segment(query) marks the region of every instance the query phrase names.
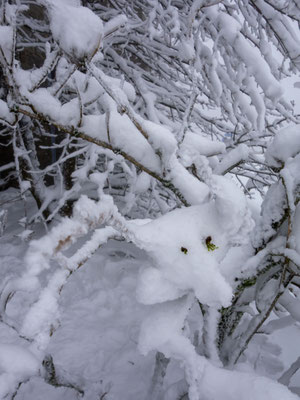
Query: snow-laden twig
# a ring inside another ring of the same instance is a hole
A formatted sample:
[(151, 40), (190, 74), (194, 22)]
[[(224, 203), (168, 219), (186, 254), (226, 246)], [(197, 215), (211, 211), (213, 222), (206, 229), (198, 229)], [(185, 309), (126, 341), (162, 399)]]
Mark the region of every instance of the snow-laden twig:
[(300, 357), (298, 357), (296, 361), (284, 372), (278, 380), (280, 383), (286, 386), (289, 386), (291, 378), (292, 378), (295, 373), (299, 370), (300, 366)]
[(148, 400), (158, 400), (162, 398), (163, 394), (163, 386), (164, 380), (167, 370), (168, 365), (170, 361), (170, 359), (166, 358), (161, 352), (157, 352), (156, 354), (155, 361), (155, 365), (151, 383), (151, 385), (148, 392), (147, 399)]

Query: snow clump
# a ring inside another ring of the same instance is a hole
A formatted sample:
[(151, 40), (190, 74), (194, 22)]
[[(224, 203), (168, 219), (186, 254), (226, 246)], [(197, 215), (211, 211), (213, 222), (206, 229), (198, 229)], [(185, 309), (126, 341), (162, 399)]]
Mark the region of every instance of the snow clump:
[(52, 0), (47, 2), (50, 20), (50, 28), (54, 38), (65, 53), (80, 60), (85, 58), (90, 59), (96, 52), (100, 46), (103, 35), (103, 25), (101, 20), (92, 11), (85, 7), (80, 6), (76, 7)]
[(274, 139), (272, 143), (268, 147), (266, 154), (266, 160), (269, 165), (273, 167), (280, 167), (288, 158), (293, 157), (300, 152), (300, 129), (298, 125), (292, 125), (281, 130), (276, 134)]

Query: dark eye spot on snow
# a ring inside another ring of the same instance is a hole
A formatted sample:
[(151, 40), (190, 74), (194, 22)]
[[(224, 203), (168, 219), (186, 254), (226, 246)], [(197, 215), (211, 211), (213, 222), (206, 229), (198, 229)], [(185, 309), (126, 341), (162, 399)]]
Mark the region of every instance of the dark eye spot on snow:
[(187, 254), (188, 251), (189, 250), (184, 247), (181, 247), (181, 251), (185, 254)]
[(212, 237), (210, 236), (208, 236), (205, 241), (207, 246), (208, 245), (211, 243)]
[(207, 236), (205, 240), (206, 246), (208, 251), (213, 251), (219, 248), (213, 243), (212, 242), (212, 238), (213, 237), (209, 236), (208, 237)]

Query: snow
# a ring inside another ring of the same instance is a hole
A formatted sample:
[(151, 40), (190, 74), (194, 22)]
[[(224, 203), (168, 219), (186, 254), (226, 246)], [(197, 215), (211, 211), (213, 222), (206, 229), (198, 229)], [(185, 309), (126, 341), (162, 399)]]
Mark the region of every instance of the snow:
[[(300, 265), (299, 206), (295, 200), (299, 190), (300, 150), (299, 132), (296, 125), (280, 131), (267, 149), (265, 162), (277, 172), (277, 182), (268, 189), (255, 230), (250, 208), (245, 196), (232, 179), (224, 176), (240, 163), (252, 162), (249, 149), (260, 152), (255, 160), (264, 163), (262, 134), (270, 116), (280, 113), (289, 121), (292, 109), (282, 98), (282, 88), (278, 80), (286, 65), (270, 64), (270, 48), (267, 43), (261, 43), (265, 57), (261, 56), (254, 25), (252, 30), (244, 14), (235, 13), (235, 5), (224, 13), (224, 4), (207, 4), (202, 0), (194, 1), (188, 18), (191, 25), (180, 29), (179, 11), (170, 2), (164, 10), (157, 0), (148, 0), (152, 9), (148, 20), (140, 19), (138, 29), (148, 25), (138, 40), (149, 40), (145, 63), (152, 54), (151, 46), (164, 55), (167, 65), (171, 57), (178, 57), (173, 71), (169, 76), (163, 63), (157, 65), (164, 79), (164, 91), (160, 97), (156, 75), (143, 66), (136, 74), (131, 69), (136, 60), (131, 57), (127, 64), (112, 44), (124, 39), (124, 53), (128, 53), (127, 33), (135, 26), (123, 15), (118, 15), (103, 26), (101, 20), (78, 0), (38, 0), (48, 11), (52, 36), (59, 46), (47, 43), (45, 65), (36, 71), (23, 71), (18, 63), (10, 63), (16, 90), (13, 97), (30, 113), (74, 135), (79, 132), (105, 149), (100, 151), (91, 145), (73, 141), (79, 168), (71, 176), (76, 181), (72, 189), (76, 196), (85, 184), (93, 187), (93, 198), (83, 194), (74, 205), (73, 217), (53, 221), (46, 234), (41, 234), (42, 227), (30, 222), (32, 201), (29, 190), (36, 182), (19, 178), (21, 194), (30, 204), (20, 219), (20, 203), (16, 217), (11, 204), (6, 205), (0, 215), (8, 218), (8, 224), (1, 224), (0, 271), (0, 398), (38, 399), (42, 392), (45, 399), (144, 399), (154, 400), (189, 396), (190, 400), (234, 400), (297, 399), (288, 389), (261, 373), (275, 378), (281, 366), (275, 360), (280, 351), (268, 341), (266, 335), (295, 321), (300, 322), (298, 285), (282, 294), (274, 311), (287, 319), (270, 320), (249, 348), (236, 366), (217, 350), (223, 339), (234, 356), (247, 341), (247, 330), (267, 312), (281, 281), (274, 275), (260, 287), (258, 271), (264, 272), (266, 259), (289, 257), (291, 269)], [(157, 351), (171, 359), (168, 371), (161, 370), (161, 386), (152, 399), (153, 371), (158, 365)], [(13, 35), (11, 27), (0, 27), (0, 42), (5, 58), (10, 61)], [(284, 34), (288, 52), (297, 58), (299, 41), (288, 23)], [(275, 31), (282, 33), (284, 20), (273, 21), (274, 14), (260, 0), (256, 2)], [(148, 202), (140, 212), (155, 219), (133, 219), (130, 211), (143, 196)], [(110, 194), (121, 169), (124, 198), (115, 200)], [(10, 124), (16, 122), (6, 102), (0, 99), (0, 118)], [(56, 83), (51, 87), (40, 86), (56, 64)], [(21, 149), (22, 137), (16, 139), (16, 158), (33, 156), (33, 148), (27, 153)], [(165, 32), (160, 25), (162, 21), (168, 26), (169, 50), (159, 42)], [(243, 279), (253, 277), (253, 286), (239, 296)], [(44, 361), (53, 356), (56, 376), (50, 376)], [(191, 91), (190, 103), (185, 110), (184, 96), (178, 97), (180, 88)], [(288, 208), (292, 226), (286, 237), (286, 222), (278, 228)], [(207, 117), (207, 108), (220, 107), (220, 114)], [(263, 361), (264, 349), (269, 346), (275, 357), (266, 357)], [(99, 50), (106, 39), (111, 48), (101, 54)], [(205, 45), (196, 42), (192, 36), (194, 29)], [(62, 204), (71, 192), (66, 191), (57, 202)], [(211, 124), (211, 132), (203, 132), (199, 127)], [(222, 143), (214, 140), (215, 136), (228, 136)], [(12, 7), (8, 7), (8, 21), (13, 19)], [(174, 85), (168, 81), (171, 76), (179, 79)], [(133, 81), (133, 85), (125, 81), (122, 72)], [(200, 95), (193, 85), (199, 85), (204, 92)], [(222, 325), (226, 325), (225, 338), (221, 337)], [(163, 112), (170, 106), (170, 120)], [(236, 138), (239, 145), (229, 151)], [(36, 165), (29, 165), (36, 176)], [(29, 245), (24, 244), (32, 235), (33, 239)], [(184, 69), (190, 74), (185, 82)], [(17, 218), (23, 225), (16, 228)], [(196, 16), (201, 9), (202, 20)], [(269, 174), (267, 167), (260, 172)], [(226, 369), (227, 360), (232, 369)]]
[(274, 400), (289, 399), (298, 399), (297, 395), (293, 394), (284, 386), (264, 377), (260, 377), (250, 373), (234, 371), (228, 371), (216, 368), (209, 364), (205, 369), (201, 381), (202, 387), (202, 391), (206, 394), (207, 398), (229, 400), (263, 400), (270, 399)]
[(46, 3), (48, 7), (50, 19), (50, 26), (53, 37), (58, 43), (61, 49), (70, 56), (78, 60), (89, 59), (93, 56), (100, 47), (103, 34), (103, 25), (101, 20), (90, 10), (86, 7), (68, 5), (59, 1), (47, 0)]
[(300, 314), (299, 305), (297, 300), (294, 296), (287, 292), (286, 292), (281, 296), (280, 300), (280, 304), (287, 310), (288, 310), (290, 314), (296, 321), (300, 321)]
[(287, 399), (297, 399), (298, 397), (290, 392), (287, 388), (267, 378), (258, 376), (251, 372), (233, 371), (228, 370), (218, 367), (203, 357), (196, 354), (190, 342), (185, 337), (180, 334), (181, 329), (187, 309), (191, 304), (189, 298), (184, 297), (174, 302), (166, 304), (150, 311), (141, 328), (139, 344), (140, 351), (146, 354), (152, 349), (158, 349), (168, 356), (172, 356), (184, 362), (187, 380), (190, 385), (189, 392), (189, 398), (192, 400), (197, 400), (201, 398), (214, 399), (237, 400), (264, 400), (269, 398), (281, 400), (282, 398)]
[(160, 151), (164, 162), (167, 166), (171, 157), (175, 152), (177, 148), (177, 143), (175, 138), (171, 131), (165, 127), (157, 124), (150, 121), (141, 121), (141, 125), (147, 134), (149, 142), (152, 146), (155, 151)]
[[(28, 92), (23, 86), (23, 93), (31, 102), (34, 106), (37, 112), (41, 113), (48, 117), (50, 120), (54, 121), (58, 124), (64, 125), (68, 127), (73, 126), (78, 126), (79, 122), (80, 114), (80, 108), (78, 99), (74, 99), (70, 101), (63, 104), (54, 96), (52, 94), (50, 90), (45, 88), (38, 88), (32, 93)], [(23, 81), (22, 73), (19, 77), (19, 81)]]
[[(118, 232), (110, 226), (103, 228), (95, 230), (90, 240), (77, 251), (73, 256), (68, 259), (61, 261), (69, 270), (74, 271), (84, 262), (89, 259), (96, 250), (110, 239), (118, 236)], [(66, 261), (66, 264), (63, 263)]]
[[(235, 280), (236, 279), (243, 276), (243, 269), (241, 272), (241, 265), (245, 265), (249, 260), (253, 254), (253, 250), (252, 246), (245, 245), (243, 246), (232, 247), (225, 256), (223, 260), (221, 261), (220, 266), (222, 273), (228, 282), (234, 287), (236, 283)], [(253, 271), (255, 267), (253, 268), (254, 260), (252, 260), (253, 264), (251, 265), (252, 269), (249, 266), (250, 276)], [(259, 264), (258, 260), (255, 266)]]
[[(227, 250), (227, 244), (222, 235), (223, 229), (216, 217), (216, 206), (207, 204), (201, 206), (195, 206), (180, 210), (176, 210), (142, 226), (133, 226), (133, 230), (139, 242), (139, 246), (149, 253), (160, 273), (154, 273), (151, 269), (143, 273), (141, 281), (142, 286), (137, 289), (141, 299), (153, 293), (153, 280), (159, 284), (157, 297), (163, 292), (164, 299), (172, 300), (177, 292), (180, 296), (185, 291), (193, 291), (201, 303), (216, 306), (229, 304), (232, 294), (230, 286), (224, 279), (218, 266), (218, 261)], [(211, 252), (208, 251), (205, 241), (208, 236), (212, 236), (212, 242), (219, 248)], [(151, 296), (148, 302), (155, 301)], [(186, 254), (181, 248), (187, 249)], [(145, 279), (146, 274), (150, 279)], [(142, 287), (145, 293), (141, 293)]]
[[(279, 236), (274, 239), (268, 243), (268, 245), (256, 254), (249, 258), (245, 264), (243, 265), (241, 273), (244, 273), (251, 275), (256, 272), (256, 271), (261, 265), (267, 255), (273, 252), (276, 252), (277, 249), (282, 247), (285, 243), (285, 239), (283, 236)], [(258, 241), (258, 243), (254, 241), (255, 245), (257, 245), (261, 242)]]
[[(55, 120), (56, 117), (60, 115), (61, 108), (61, 104), (60, 101), (53, 96), (51, 94), (46, 88), (40, 88), (34, 91), (34, 93), (30, 95), (27, 94), (27, 91), (25, 92), (27, 96), (34, 106), (36, 106), (37, 111), (44, 113), (50, 117), (51, 119)], [(21, 81), (23, 78), (21, 75), (19, 78)], [(22, 87), (22, 90), (24, 90), (24, 87)]]
[(280, 171), (280, 176), (282, 177), (284, 184), (288, 201), (289, 209), (294, 214), (297, 195), (297, 189), (300, 183), (299, 173), (300, 163), (300, 153), (293, 158), (289, 158), (285, 163), (285, 167)]
[(128, 19), (127, 18), (124, 14), (121, 14), (111, 19), (107, 22), (105, 23), (104, 28), (104, 37), (106, 37), (108, 36), (116, 30), (125, 25), (126, 24)]
[(136, 193), (144, 193), (149, 189), (151, 182), (151, 177), (147, 174), (144, 172), (142, 172), (137, 176), (135, 184), (135, 189)]
[(267, 242), (276, 232), (274, 228), (274, 224), (278, 223), (282, 219), (284, 214), (284, 210), (286, 206), (286, 196), (283, 184), (280, 182), (276, 182), (275, 184), (271, 185), (264, 199), (261, 210), (261, 217), (253, 235), (253, 243), (255, 247), (260, 247), (263, 241)]
[(203, 155), (209, 157), (220, 154), (224, 153), (226, 148), (224, 143), (217, 141), (213, 141), (208, 139), (208, 138), (190, 131), (189, 130), (186, 134), (182, 143), (178, 154), (181, 159), (184, 166), (190, 166), (198, 159), (199, 155)]
[(53, 355), (58, 374), (68, 374), (78, 385), (84, 388), (85, 392), (91, 389), (91, 400), (99, 393), (109, 392), (109, 396), (115, 399), (121, 398), (128, 400), (141, 397), (151, 378), (153, 355), (142, 357), (136, 350), (140, 322), (146, 312), (145, 307), (137, 303), (135, 297), (135, 289), (137, 272), (143, 259), (143, 253), (138, 253), (134, 246), (115, 243), (107, 246), (82, 269), (72, 277), (68, 285), (64, 288), (61, 301), (62, 313), (60, 326), (54, 334), (48, 349)]
[(57, 325), (57, 319), (59, 318), (58, 301), (60, 289), (63, 285), (69, 275), (68, 271), (64, 271), (58, 270), (50, 280), (48, 286), (42, 290), (42, 291), (37, 302), (35, 302), (25, 317), (21, 329), (21, 333), (26, 337), (35, 338), (38, 350), (45, 350), (49, 342), (51, 329), (54, 329)]
[(205, 14), (212, 20), (217, 20), (220, 31), (220, 35), (224, 37), (227, 43), (234, 49), (241, 60), (245, 64), (250, 76), (253, 76), (258, 84), (260, 85), (264, 92), (271, 100), (274, 104), (281, 98), (283, 91), (280, 84), (270, 72), (270, 68), (266, 61), (261, 57), (258, 49), (247, 41), (245, 37), (241, 33), (242, 25), (233, 17), (218, 9), (218, 6), (213, 7), (208, 7), (204, 9)]
[(156, 268), (149, 266), (143, 268), (139, 275), (137, 286), (137, 300), (141, 303), (147, 305), (154, 304), (176, 299), (181, 297), (187, 292), (179, 288), (174, 285), (166, 279), (161, 271)]
[(280, 130), (276, 135), (274, 139), (267, 149), (266, 154), (266, 160), (270, 166), (278, 167), (288, 159), (288, 158), (293, 157), (300, 152), (300, 130), (298, 125), (294, 124)]
[(55, 387), (48, 384), (44, 382), (44, 380), (40, 377), (34, 377), (27, 382), (22, 385), (19, 390), (15, 398), (17, 400), (46, 400), (44, 399), (51, 400), (74, 400), (78, 395), (76, 391), (72, 389), (63, 387)]
[(282, 84), (285, 90), (285, 94), (287, 98), (291, 101), (294, 106), (293, 108), (296, 115), (300, 113), (300, 111), (299, 92), (300, 86), (299, 78), (294, 76), (291, 77), (288, 77), (284, 79), (283, 78)]
[[(126, 96), (129, 101), (134, 101), (136, 98), (136, 92), (134, 86), (130, 83), (126, 81), (117, 78), (111, 77), (106, 76), (107, 84), (108, 82), (111, 89), (112, 89), (118, 94), (119, 98), (123, 98), (126, 102)], [(96, 82), (96, 79), (92, 77), (90, 81)], [(97, 87), (99, 88), (99, 83), (97, 83)], [(112, 108), (115, 109), (115, 107)]]
[(194, 205), (203, 203), (208, 200), (210, 192), (208, 186), (189, 173), (183, 165), (173, 156), (170, 160), (169, 167), (169, 171), (168, 176), (173, 184), (178, 188), (183, 195), (188, 204)]
[(184, 61), (188, 61), (192, 60), (195, 56), (195, 51), (193, 38), (188, 38), (188, 39), (181, 41), (179, 46), (178, 47), (179, 57)]
[(33, 354), (29, 350), (24, 347), (5, 343), (0, 343), (0, 371), (8, 373), (14, 373), (22, 375), (27, 375), (29, 376), (38, 372), (39, 362)]
[[(28, 379), (18, 390), (16, 400), (46, 399), (51, 400), (75, 400), (79, 394), (71, 385), (83, 389), (88, 400), (104, 395), (109, 398), (129, 400), (143, 398), (149, 389), (154, 365), (154, 351), (161, 350), (173, 360), (165, 379), (165, 397), (173, 391), (187, 389), (186, 385), (179, 385), (185, 376), (190, 386), (189, 397), (193, 400), (204, 398), (236, 400), (297, 399), (285, 387), (267, 378), (248, 372), (220, 368), (214, 363), (197, 354), (186, 334), (186, 318), (195, 301), (193, 292), (204, 302), (213, 306), (212, 311), (231, 300), (232, 271), (223, 270), (223, 260), (229, 249), (227, 235), (223, 233), (226, 226), (219, 218), (221, 212), (228, 213), (229, 206), (216, 214), (217, 204), (212, 203), (187, 208), (170, 212), (154, 221), (131, 221), (127, 226), (136, 244), (144, 250), (139, 250), (134, 244), (115, 241), (105, 245), (81, 268), (73, 273), (60, 294), (58, 302), (54, 308), (51, 285), (59, 284), (59, 276), (64, 279), (64, 270), (57, 269), (52, 271), (49, 285), (45, 286), (45, 276), (40, 281), (45, 302), (41, 314), (36, 313), (42, 301), (35, 302), (33, 308), (23, 293), (17, 293), (8, 305), (7, 315), (23, 320), (25, 310), (32, 310), (25, 318), (26, 333), (32, 335), (42, 331), (46, 316), (52, 320), (53, 334), (44, 342), (37, 336), (34, 344), (28, 347), (28, 342), (19, 338), (17, 332), (0, 322), (0, 390), (14, 392), (19, 382)], [(1, 240), (0, 252), (3, 274), (12, 268), (20, 276), (24, 270), (23, 262), (25, 246), (11, 229), (12, 220), (21, 218), (19, 214), (9, 213), (7, 233)], [(47, 345), (46, 351), (53, 356), (58, 381), (70, 386), (53, 387), (44, 382), (41, 363), (44, 352), (37, 348), (37, 343)], [(83, 225), (100, 213), (94, 202), (83, 199), (76, 208), (77, 219)], [(56, 245), (40, 239), (32, 243), (32, 250), (50, 254)], [(96, 243), (115, 233), (113, 228), (97, 229), (90, 245), (96, 247)], [(240, 198), (228, 182), (228, 189), (232, 208), (239, 206)], [(87, 246), (80, 249), (75, 246), (73, 261), (86, 256), (91, 249)], [(207, 235), (212, 235), (212, 241), (218, 248), (209, 252), (204, 241)], [(61, 227), (53, 232), (52, 240), (61, 238)], [(227, 179), (221, 177), (218, 188), (226, 187)], [(236, 212), (243, 220), (242, 203)], [(109, 205), (103, 204), (101, 210), (109, 210)], [(45, 307), (50, 307), (50, 313), (45, 313)], [(184, 245), (188, 253), (180, 251)]]
[(245, 144), (240, 144), (232, 150), (226, 153), (226, 154), (214, 170), (214, 173), (222, 175), (222, 174), (226, 174), (229, 171), (234, 167), (238, 165), (242, 162), (247, 160), (249, 155), (250, 150), (249, 150), (248, 146), (244, 145)]
[(181, 359), (187, 348), (192, 347), (188, 339), (182, 336), (182, 330), (188, 309), (191, 305), (191, 298), (187, 296), (184, 296), (173, 302), (166, 302), (159, 306), (153, 307), (149, 310), (145, 319), (142, 324), (139, 337), (139, 349), (142, 354), (146, 355), (152, 350), (163, 350), (166, 357), (171, 356), (171, 351), (169, 354), (168, 349), (169, 345), (174, 346), (174, 342), (178, 343), (177, 352), (181, 355)]
[[(0, 120), (3, 120), (10, 124), (13, 124), (15, 120), (15, 117), (13, 113), (11, 113), (7, 105), (7, 103), (2, 100), (0, 100)], [(0, 34), (1, 36), (1, 32)]]
[(271, 21), (271, 25), (272, 29), (284, 42), (285, 51), (288, 52), (292, 60), (296, 63), (298, 63), (300, 54), (299, 49), (300, 41), (297, 32), (298, 27), (292, 25), (290, 21), (285, 18), (282, 18), (282, 15), (276, 13), (276, 9), (267, 3), (261, 0), (257, 0), (257, 6), (262, 12), (265, 18)]
[(299, 203), (296, 207), (295, 213), (295, 217), (293, 226), (293, 230), (292, 234), (294, 238), (295, 242), (295, 249), (300, 255), (300, 205)]
[[(13, 32), (13, 28), (10, 26), (2, 26), (4, 25), (0, 26), (0, 46), (3, 52), (5, 59), (6, 62), (10, 65), (12, 58), (13, 41), (13, 37), (14, 33)], [(0, 57), (2, 58), (2, 56), (0, 53)]]
[(28, 349), (23, 346), (5, 343), (0, 343), (0, 398), (4, 398), (11, 392), (15, 391), (19, 383), (25, 380), (38, 373), (39, 367), (39, 361)]
[(259, 90), (253, 77), (250, 77), (245, 79), (245, 83), (247, 84), (247, 91), (251, 99), (252, 104), (255, 106), (257, 114), (257, 119), (253, 124), (254, 128), (255, 126), (258, 131), (263, 131), (265, 128), (265, 123), (266, 107), (262, 98), (260, 94)]
[(154, 151), (148, 142), (136, 128), (125, 114), (121, 115), (116, 111), (110, 112), (109, 121), (109, 138), (106, 126), (106, 120), (104, 115), (100, 116), (84, 116), (81, 131), (88, 134), (92, 137), (109, 143), (118, 149), (122, 149), (126, 154), (126, 152), (137, 160), (143, 163), (146, 167), (155, 172), (159, 172), (161, 168), (159, 158)]
[(254, 222), (245, 197), (239, 187), (228, 177), (214, 176), (213, 179), (213, 184), (218, 221), (221, 226), (224, 233), (226, 232), (227, 241), (232, 245), (239, 245), (247, 243), (249, 240), (249, 235), (254, 227)]
[(29, 241), (31, 238), (34, 232), (34, 231), (29, 229), (25, 229), (22, 233), (17, 236), (23, 241)]
[[(153, 172), (161, 172), (161, 163), (158, 156), (152, 147), (130, 120), (126, 114), (120, 115), (115, 109), (108, 114), (109, 133), (107, 130), (107, 120), (105, 114), (99, 115), (83, 115), (81, 126), (78, 130), (83, 133), (108, 144), (127, 153)], [(52, 95), (48, 89), (40, 88), (31, 93), (25, 91), (24, 93), (34, 106), (37, 111), (47, 116), (51, 119), (62, 125), (69, 127), (78, 125), (80, 114), (79, 103), (77, 99), (72, 100), (62, 105), (58, 99)], [(163, 127), (147, 122), (143, 122), (149, 131), (151, 140), (154, 148), (158, 148), (160, 145), (165, 149), (164, 156), (167, 162), (175, 150), (175, 144), (174, 139), (170, 131)], [(127, 92), (129, 96), (134, 97), (131, 85), (125, 85), (125, 92), (121, 91), (125, 97)], [(120, 91), (119, 84), (120, 80), (113, 80), (116, 90)], [(93, 88), (95, 81), (90, 83)], [(22, 79), (21, 75), (18, 79)]]

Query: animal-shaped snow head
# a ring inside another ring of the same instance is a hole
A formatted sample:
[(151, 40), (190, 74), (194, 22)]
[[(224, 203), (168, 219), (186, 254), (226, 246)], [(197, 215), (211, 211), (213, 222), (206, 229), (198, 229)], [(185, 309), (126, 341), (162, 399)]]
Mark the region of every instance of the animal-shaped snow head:
[(153, 265), (142, 270), (137, 291), (138, 299), (144, 304), (153, 304), (176, 299), (192, 290), (201, 303), (217, 307), (229, 305), (232, 297), (232, 289), (222, 274), (219, 265), (235, 239), (234, 245), (238, 244), (239, 235), (243, 238), (247, 228), (252, 228), (246, 202), (234, 183), (222, 177), (216, 181), (220, 196), (217, 192), (216, 199), (209, 203), (176, 210), (143, 225), (134, 227), (135, 234), (139, 241), (141, 247), (147, 251), (152, 259)]

